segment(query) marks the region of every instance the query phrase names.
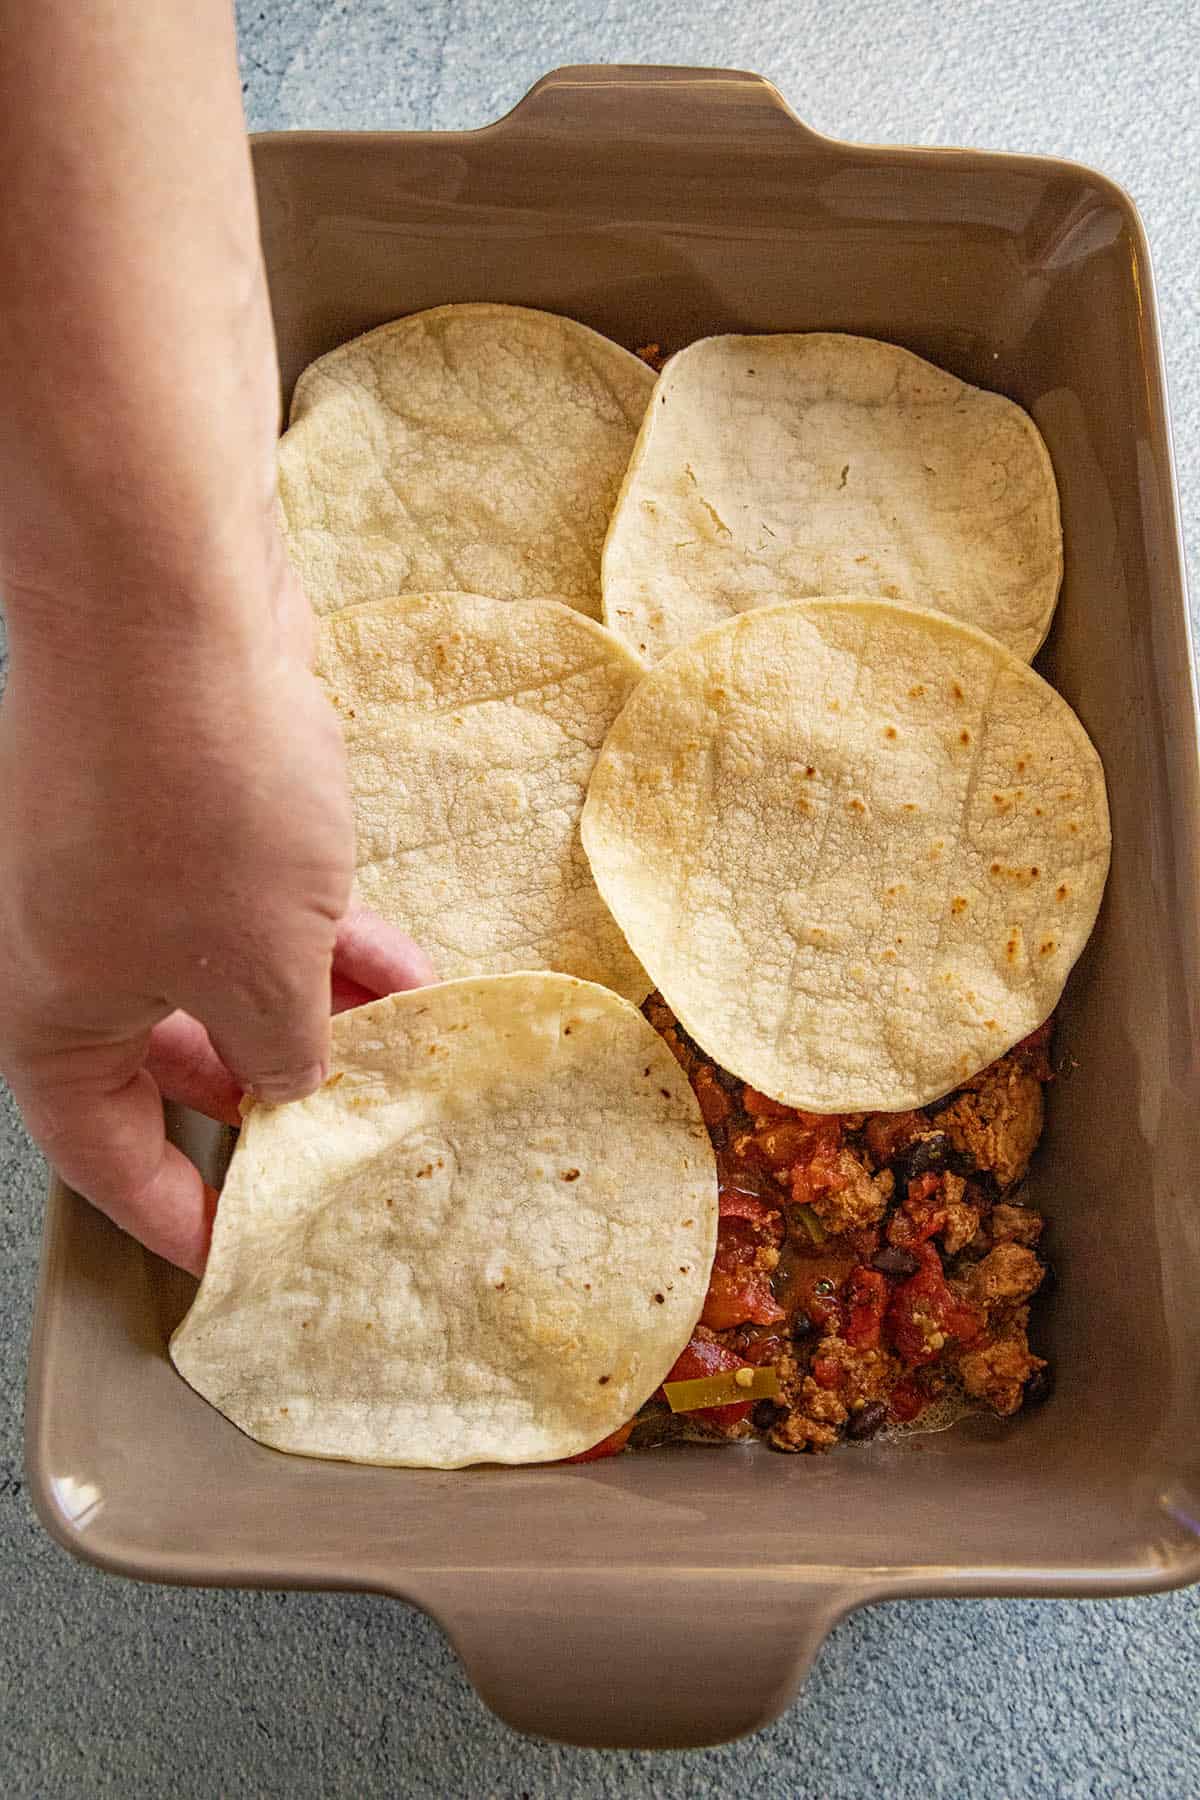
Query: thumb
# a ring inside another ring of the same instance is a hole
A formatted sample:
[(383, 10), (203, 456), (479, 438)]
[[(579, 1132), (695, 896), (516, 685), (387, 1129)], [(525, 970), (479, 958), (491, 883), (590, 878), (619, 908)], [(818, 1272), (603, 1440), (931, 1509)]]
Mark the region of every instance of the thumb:
[(222, 979), (214, 961), (204, 970), (205, 982), (180, 1000), (186, 1011), (202, 1022), (218, 1056), (244, 1091), (272, 1105), (300, 1098), (316, 1090), (326, 1077), (330, 1050), (330, 989), (333, 925), (329, 923), (329, 947), (308, 946), (287, 952), (275, 952), (258, 967), (232, 979)]

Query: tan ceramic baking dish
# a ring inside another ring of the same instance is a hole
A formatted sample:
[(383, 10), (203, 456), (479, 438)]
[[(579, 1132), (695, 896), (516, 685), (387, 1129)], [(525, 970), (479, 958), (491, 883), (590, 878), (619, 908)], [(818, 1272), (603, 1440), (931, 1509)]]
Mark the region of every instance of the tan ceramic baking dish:
[(485, 1700), (517, 1727), (582, 1743), (665, 1746), (717, 1741), (763, 1724), (785, 1705), (832, 1624), (850, 1608), (897, 1595), (1110, 1594), (1165, 1589), (1200, 1577), (1200, 1264), (1196, 713), (1160, 354), (1144, 234), (1128, 197), (1087, 169), (1027, 157), (855, 147), (813, 135), (761, 79), (724, 71), (585, 67), (552, 74), (505, 120), (474, 134), (280, 134), (255, 143), (263, 230), (286, 392), (308, 360), (382, 320), (445, 301), (485, 299), (558, 309), (632, 346), (725, 330), (838, 329), (890, 338), (1029, 407), (1049, 442), (1061, 487), (1068, 571), (1056, 628), (1039, 663), (1079, 711), (1102, 751), (1111, 788), (1116, 856), (1101, 925), (1069, 992), (1063, 1035), (1078, 1069), (1058, 1086), (1036, 1181), (1061, 1282), (1045, 1327), (1059, 1371), (1056, 1395), (1040, 1410), (1007, 1426), (976, 1418), (946, 1433), (811, 1460), (753, 1450), (666, 1451), (589, 1466), (433, 1474), (296, 1460), (252, 1444), (174, 1376), (164, 1346), (191, 1289), (54, 1184), (28, 1391), (30, 1484), (45, 1523), (63, 1545), (106, 1568), (162, 1582), (372, 1589), (421, 1605), (445, 1625)]

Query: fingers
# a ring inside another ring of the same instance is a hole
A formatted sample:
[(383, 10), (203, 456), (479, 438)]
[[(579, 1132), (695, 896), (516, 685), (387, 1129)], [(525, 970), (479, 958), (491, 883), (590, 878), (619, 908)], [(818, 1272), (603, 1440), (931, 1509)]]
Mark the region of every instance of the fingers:
[(35, 1067), (13, 1071), (10, 1083), (33, 1136), (65, 1181), (158, 1255), (197, 1275), (202, 1271), (207, 1254), (217, 1197), (182, 1153), (166, 1141), (160, 1095), (151, 1076), (139, 1067), (145, 1040), (130, 1045), (95, 1047), (65, 1053)]
[(334, 1014), (339, 1014), (370, 1002), (380, 997), (368, 989), (340, 974), (336, 967), (332, 971), (331, 986), (331, 1009)]
[(334, 958), (334, 978), (356, 985), (369, 999), (434, 983), (438, 977), (430, 959), (415, 941), (368, 909), (352, 905), (339, 923)]
[(239, 1102), (244, 1091), (217, 1054), (203, 1025), (178, 1010), (151, 1031), (145, 1066), (165, 1098), (191, 1108), (221, 1122), (235, 1126), (240, 1124)]
[[(355, 908), (339, 927), (331, 975), (330, 1008), (335, 1014), (367, 1003), (385, 994), (425, 984), (436, 978), (430, 961), (410, 938), (366, 909)], [(234, 1127), (240, 1123), (239, 1103), (244, 1089), (218, 1054), (205, 1027), (185, 1013), (177, 1010), (151, 1031), (145, 1065), (165, 1097)]]

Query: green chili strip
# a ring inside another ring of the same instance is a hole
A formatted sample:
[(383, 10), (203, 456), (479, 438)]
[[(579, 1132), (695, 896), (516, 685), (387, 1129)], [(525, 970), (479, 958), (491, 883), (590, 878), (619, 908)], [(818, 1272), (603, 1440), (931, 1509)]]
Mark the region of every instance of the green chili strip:
[(805, 1204), (795, 1209), (793, 1215), (796, 1221), (801, 1224), (814, 1244), (820, 1246), (826, 1242), (828, 1234), (821, 1220), (811, 1205)]
[[(774, 1365), (766, 1366), (721, 1372), (707, 1377), (666, 1383), (663, 1390), (672, 1411), (680, 1412), (776, 1397), (781, 1392)], [(743, 1378), (742, 1383), (736, 1379), (740, 1374)]]

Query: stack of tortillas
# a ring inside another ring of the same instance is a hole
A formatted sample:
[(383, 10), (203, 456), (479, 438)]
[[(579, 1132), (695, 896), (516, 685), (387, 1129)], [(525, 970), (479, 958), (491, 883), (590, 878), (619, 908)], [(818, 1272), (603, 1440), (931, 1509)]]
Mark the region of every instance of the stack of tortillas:
[(1056, 489), (1046, 449), (1027, 414), (890, 345), (824, 334), (707, 339), (674, 357), (658, 380), (637, 358), (572, 321), (508, 306), (460, 306), (399, 320), (329, 354), (301, 377), (279, 457), (288, 549), (321, 622), (318, 668), (345, 730), (357, 827), (359, 896), (426, 944), (442, 982), (336, 1020), (331, 1081), (308, 1102), (251, 1110), (225, 1186), (205, 1282), (171, 1349), (185, 1378), (254, 1437), (292, 1452), (434, 1466), (544, 1460), (582, 1452), (630, 1418), (672, 1367), (702, 1308), (716, 1238), (715, 1159), (690, 1087), (637, 1006), (655, 984), (686, 1029), (726, 1070), (780, 1101), (815, 1111), (893, 1110), (938, 1098), (1047, 1018), (1093, 925), (1108, 868), (1108, 813), (1100, 761), (1069, 706), (1027, 665), (1049, 627), (1063, 566)]

